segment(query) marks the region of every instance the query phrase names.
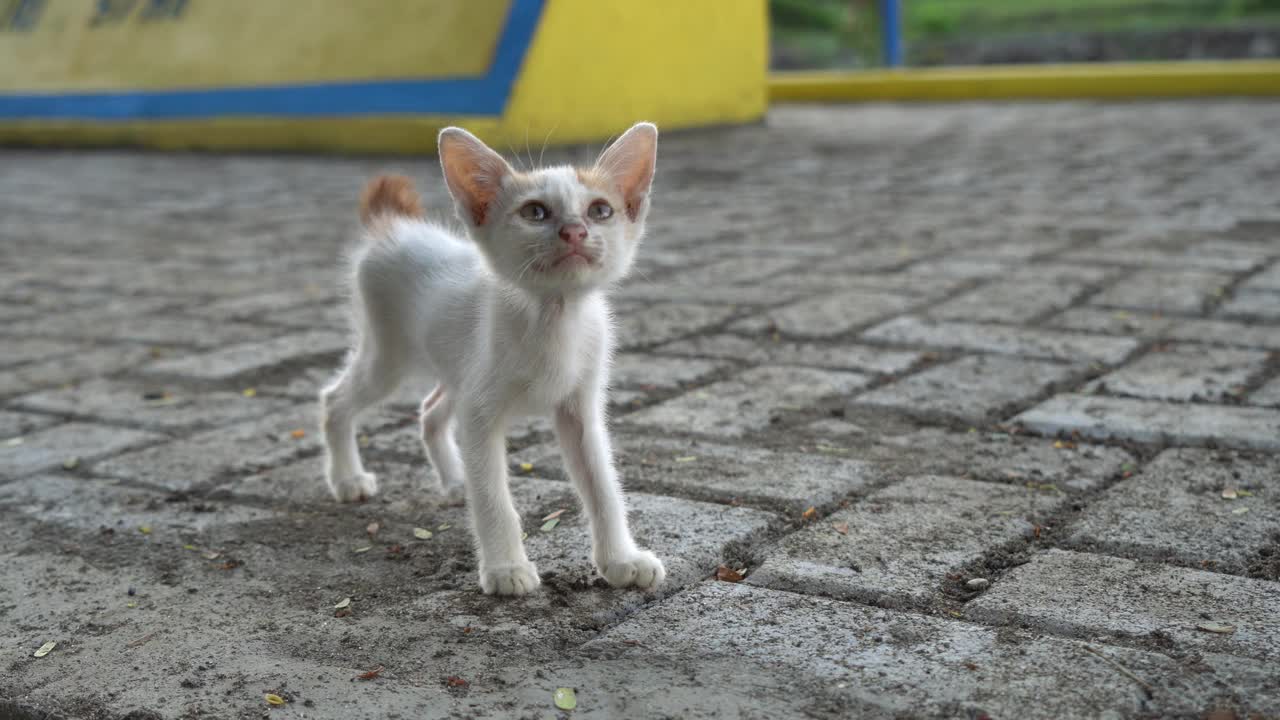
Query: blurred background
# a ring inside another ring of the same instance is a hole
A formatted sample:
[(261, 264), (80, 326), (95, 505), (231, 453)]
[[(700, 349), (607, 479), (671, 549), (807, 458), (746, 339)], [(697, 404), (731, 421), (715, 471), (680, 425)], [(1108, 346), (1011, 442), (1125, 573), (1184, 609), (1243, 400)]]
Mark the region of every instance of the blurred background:
[(1280, 0), (894, 0), (768, 0), (772, 26), (771, 67), (776, 70), (880, 67), (886, 65), (886, 15), (892, 20), (893, 4), (898, 6), (902, 64), (908, 66), (1274, 58), (1280, 56)]

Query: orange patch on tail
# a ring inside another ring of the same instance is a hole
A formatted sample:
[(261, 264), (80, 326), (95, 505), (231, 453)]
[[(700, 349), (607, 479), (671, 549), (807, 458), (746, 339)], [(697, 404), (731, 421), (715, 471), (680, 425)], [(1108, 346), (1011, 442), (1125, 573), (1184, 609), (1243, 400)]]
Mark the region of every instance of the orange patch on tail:
[(396, 216), (422, 218), (425, 214), (412, 181), (407, 177), (399, 175), (384, 175), (373, 178), (366, 186), (361, 196), (359, 211), (362, 222), (368, 227), (376, 218), (384, 216)]

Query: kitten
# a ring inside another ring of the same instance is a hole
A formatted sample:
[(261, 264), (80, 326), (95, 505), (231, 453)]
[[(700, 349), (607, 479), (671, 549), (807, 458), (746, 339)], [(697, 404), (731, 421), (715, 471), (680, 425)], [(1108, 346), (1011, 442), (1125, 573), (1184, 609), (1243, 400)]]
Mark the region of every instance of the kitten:
[(509, 416), (551, 414), (568, 470), (590, 522), (595, 568), (613, 587), (657, 587), (665, 577), (664, 565), (654, 554), (637, 546), (629, 530), (606, 427), (606, 396), (613, 332), (606, 290), (629, 272), (643, 232), (656, 160), (657, 128), (640, 122), (609, 146), (591, 168), (554, 167), (521, 174), (465, 129), (447, 128), (439, 134), (439, 151), (445, 179), (467, 237), (423, 219), (417, 196), (407, 178), (388, 176), (375, 179), (364, 192), (361, 212), (366, 238), (354, 262), (355, 346), (342, 372), (321, 394), (328, 488), (339, 501), (361, 500), (377, 492), (376, 477), (362, 468), (352, 423), (359, 412), (389, 395), (409, 370), (426, 370), (439, 383), (421, 404), (421, 438), (446, 494), (458, 494), (464, 486), (478, 550), (480, 586), (486, 594), (521, 595), (536, 589), (541, 581), (523, 546), (521, 525), (508, 488), (505, 431)]

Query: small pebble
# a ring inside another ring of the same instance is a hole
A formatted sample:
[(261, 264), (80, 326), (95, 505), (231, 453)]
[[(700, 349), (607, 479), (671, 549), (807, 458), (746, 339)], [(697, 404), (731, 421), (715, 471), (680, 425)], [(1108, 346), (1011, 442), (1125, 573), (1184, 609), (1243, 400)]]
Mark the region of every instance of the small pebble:
[(136, 594), (136, 588), (135, 588), (131, 586), (127, 588), (127, 595), (130, 596), (135, 596)]
[(966, 582), (965, 585), (967, 589), (975, 591), (985, 590), (990, 585), (990, 581), (985, 578), (973, 578)]

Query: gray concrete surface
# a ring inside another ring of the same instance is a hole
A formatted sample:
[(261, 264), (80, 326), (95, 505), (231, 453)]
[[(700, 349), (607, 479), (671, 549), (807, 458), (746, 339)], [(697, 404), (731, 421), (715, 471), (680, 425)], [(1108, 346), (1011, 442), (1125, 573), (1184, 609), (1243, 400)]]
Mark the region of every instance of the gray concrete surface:
[[(669, 583), (656, 594), (610, 591), (590, 570), (585, 528), (545, 421), (520, 422), (511, 432), (513, 487), (545, 585), (530, 598), (503, 601), (479, 594), (464, 508), (429, 493), (430, 470), (415, 438), (414, 405), (426, 388), (408, 386), (363, 423), (361, 443), (385, 490), (366, 504), (338, 508), (324, 494), (314, 394), (339, 360), (346, 323), (338, 270), (355, 226), (354, 200), (368, 175), (394, 169), (417, 177), (432, 214), (449, 212), (434, 159), (168, 155), (152, 153), (0, 151), (0, 711), (0, 717), (33, 718), (785, 718), (1280, 718), (1280, 486), (1280, 103), (1220, 101), (1192, 103), (777, 107), (763, 125), (664, 136), (651, 231), (636, 276), (618, 291), (619, 352), (613, 426), (638, 538), (668, 559)], [(589, 160), (595, 148), (549, 151), (548, 160)], [(577, 709), (557, 709), (553, 692), (574, 688)]]

